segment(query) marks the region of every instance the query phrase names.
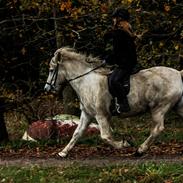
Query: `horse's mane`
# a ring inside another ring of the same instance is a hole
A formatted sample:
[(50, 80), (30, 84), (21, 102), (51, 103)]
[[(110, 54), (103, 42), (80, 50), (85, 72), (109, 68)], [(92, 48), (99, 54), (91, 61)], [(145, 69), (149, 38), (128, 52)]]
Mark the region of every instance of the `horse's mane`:
[(85, 64), (92, 69), (94, 69), (98, 67), (100, 68), (97, 69), (93, 71), (99, 73), (100, 73), (104, 75), (106, 75), (110, 73), (111, 73), (111, 71), (109, 67), (104, 67), (104, 65), (102, 65), (102, 60), (97, 57), (93, 57), (90, 53), (90, 55), (88, 55), (84, 53), (78, 52), (76, 49), (68, 47), (62, 47), (62, 48), (56, 51), (56, 52), (60, 51), (63, 56), (67, 58), (67, 60), (74, 61), (83, 62), (81, 63)]

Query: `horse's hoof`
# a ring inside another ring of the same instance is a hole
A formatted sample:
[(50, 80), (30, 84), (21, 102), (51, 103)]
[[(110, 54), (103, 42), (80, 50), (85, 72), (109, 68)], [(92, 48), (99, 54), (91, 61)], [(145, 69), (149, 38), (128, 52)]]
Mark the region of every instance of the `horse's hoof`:
[(141, 157), (145, 154), (143, 152), (139, 152), (138, 149), (134, 154), (135, 157)]
[(65, 158), (67, 155), (67, 154), (63, 152), (59, 152), (61, 153), (58, 153), (59, 157)]

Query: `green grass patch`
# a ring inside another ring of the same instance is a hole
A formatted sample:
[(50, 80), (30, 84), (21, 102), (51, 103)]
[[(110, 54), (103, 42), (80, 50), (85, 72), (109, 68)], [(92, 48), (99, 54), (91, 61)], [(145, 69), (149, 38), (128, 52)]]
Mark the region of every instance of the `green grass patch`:
[(168, 164), (162, 163), (158, 164), (152, 163), (145, 163), (147, 164), (131, 165), (126, 164), (119, 166), (107, 166), (103, 167), (87, 166), (80, 166), (76, 164), (65, 168), (61, 167), (48, 167), (42, 168), (38, 166), (24, 167), (0, 167), (0, 182), (23, 183), (21, 182), (38, 183), (63, 183), (61, 182), (68, 183), (91, 183), (98, 182), (107, 183), (111, 182), (122, 183), (120, 182), (129, 183), (133, 183), (137, 182), (142, 183), (165, 183), (169, 182), (176, 183), (183, 183), (183, 169), (181, 164)]

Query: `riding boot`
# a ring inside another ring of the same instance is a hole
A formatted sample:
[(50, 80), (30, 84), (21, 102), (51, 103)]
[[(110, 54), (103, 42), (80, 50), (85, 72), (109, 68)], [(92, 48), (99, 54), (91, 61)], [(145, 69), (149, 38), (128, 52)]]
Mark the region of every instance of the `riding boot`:
[(124, 101), (119, 101), (120, 103), (119, 102), (119, 107), (118, 112), (120, 113), (125, 112), (129, 112), (130, 110), (130, 106), (129, 106), (127, 98), (126, 97), (122, 100)]
[(115, 98), (116, 108), (118, 113), (125, 112), (126, 112), (130, 111), (130, 107), (128, 101), (126, 93), (125, 95), (124, 86), (122, 85), (118, 86), (120, 87), (120, 95), (119, 93), (116, 99)]
[(117, 112), (120, 113), (125, 112), (129, 112), (130, 110), (130, 106), (129, 106), (127, 97), (124, 97), (123, 100), (118, 100), (120, 99), (115, 98), (115, 103)]

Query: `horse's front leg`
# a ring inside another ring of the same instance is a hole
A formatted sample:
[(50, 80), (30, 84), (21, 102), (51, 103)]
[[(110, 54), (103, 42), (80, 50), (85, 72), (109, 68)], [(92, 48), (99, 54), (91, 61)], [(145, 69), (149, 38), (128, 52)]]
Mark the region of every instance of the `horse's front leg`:
[(77, 127), (70, 141), (66, 147), (59, 153), (58, 152), (59, 156), (64, 157), (66, 157), (69, 151), (71, 150), (78, 140), (83, 134), (83, 133), (87, 127), (89, 123), (91, 118), (86, 112), (82, 111), (81, 114), (80, 118), (80, 122)]
[(99, 125), (100, 129), (101, 138), (108, 143), (114, 147), (118, 149), (122, 148), (123, 147), (129, 147), (130, 145), (126, 140), (118, 141), (114, 140), (112, 136), (111, 128), (109, 124), (109, 120), (110, 118), (105, 115), (98, 115), (100, 114), (96, 115), (96, 119)]

